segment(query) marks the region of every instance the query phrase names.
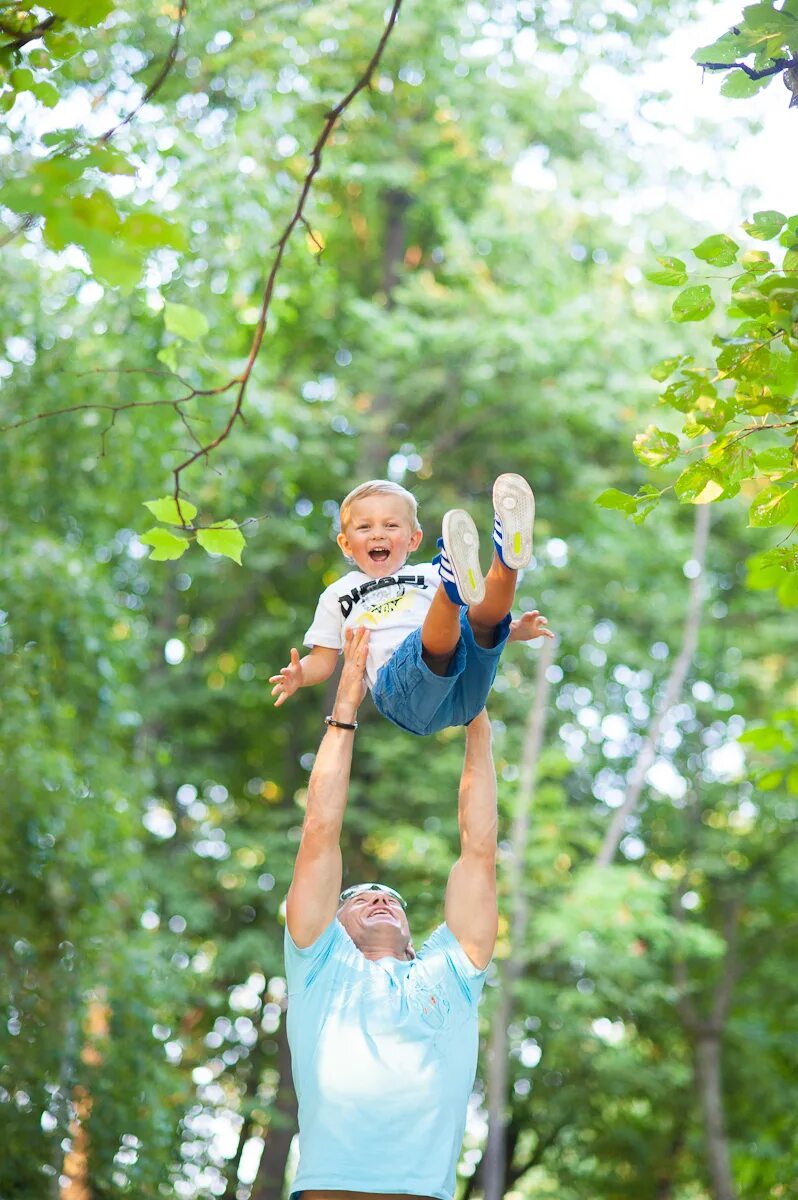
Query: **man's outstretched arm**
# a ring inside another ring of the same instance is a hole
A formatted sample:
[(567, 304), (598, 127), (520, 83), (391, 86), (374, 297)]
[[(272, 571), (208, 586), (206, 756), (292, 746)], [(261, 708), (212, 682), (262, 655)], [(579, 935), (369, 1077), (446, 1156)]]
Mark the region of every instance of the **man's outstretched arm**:
[[(338, 908), (342, 876), (340, 836), (348, 795), (354, 735), (354, 731), (329, 726), (321, 742), (309, 780), (306, 812), (292, 882), (288, 893), (286, 914), (288, 929), (295, 943), (302, 948), (310, 946), (331, 922)], [(357, 711), (365, 692), (365, 668), (368, 649), (368, 630), (362, 628), (348, 634), (344, 652), (345, 660), (332, 713), (335, 720), (350, 724), (355, 722)]]
[(445, 908), (446, 922), (473, 964), (481, 969), (487, 966), (493, 953), (498, 925), (496, 890), (497, 807), (496, 802), (496, 779), (492, 753), (491, 725), (485, 709), (466, 728), (465, 757), (458, 798), (458, 819), (462, 852), (451, 871), (446, 889)]

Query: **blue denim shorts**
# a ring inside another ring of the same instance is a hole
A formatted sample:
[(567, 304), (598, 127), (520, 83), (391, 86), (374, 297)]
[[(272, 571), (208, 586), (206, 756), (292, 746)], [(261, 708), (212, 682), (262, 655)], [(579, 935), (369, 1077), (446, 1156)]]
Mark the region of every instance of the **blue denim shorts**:
[(485, 706), (509, 632), (510, 616), (506, 616), (495, 630), (495, 645), (488, 649), (476, 644), (467, 616), (467, 608), (462, 608), (460, 614), (461, 635), (445, 677), (437, 675), (423, 662), (421, 628), (417, 628), (402, 641), (388, 661), (379, 670), (372, 693), (375, 705), (381, 714), (405, 730), (419, 736), (426, 736), (448, 727), (468, 724)]

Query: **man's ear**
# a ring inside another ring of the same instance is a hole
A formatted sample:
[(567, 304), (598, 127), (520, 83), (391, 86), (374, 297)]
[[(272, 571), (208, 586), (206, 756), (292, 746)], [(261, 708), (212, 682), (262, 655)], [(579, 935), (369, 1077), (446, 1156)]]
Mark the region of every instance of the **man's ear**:
[(337, 536), (336, 540), (339, 547), (346, 557), (351, 557), (351, 550), (346, 534), (342, 531)]
[(423, 536), (423, 532), (421, 529), (417, 529), (411, 536), (409, 544), (409, 549), (411, 553), (415, 551), (421, 543)]

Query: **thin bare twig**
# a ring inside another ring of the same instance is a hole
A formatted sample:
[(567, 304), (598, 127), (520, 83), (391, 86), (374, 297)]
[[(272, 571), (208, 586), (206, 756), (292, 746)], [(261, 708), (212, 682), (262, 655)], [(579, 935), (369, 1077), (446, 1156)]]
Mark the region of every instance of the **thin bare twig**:
[(358, 94), (368, 86), (398, 18), (402, 0), (395, 0), (378, 44), (364, 72), (343, 99), (325, 115), (325, 123), (310, 154), (311, 165), (304, 179), (296, 207), (277, 244), (275, 256), (264, 287), (259, 316), (244, 370), (237, 379), (238, 389), (233, 407), (226, 424), (219, 434), (180, 463), (173, 471), (175, 501), (180, 515), (180, 490), (182, 474), (201, 457), (205, 457), (228, 438), (236, 421), (241, 415), (247, 387), (265, 335), (268, 316), (276, 280), (288, 242), (296, 226), (304, 220), (304, 207), (315, 178), (321, 166), (322, 153), (340, 117)]
[(104, 133), (98, 140), (103, 143), (107, 143), (119, 130), (131, 122), (162, 86), (175, 63), (179, 48), (181, 37), (184, 30), (187, 11), (188, 0), (180, 0), (176, 27), (168, 53), (157, 76), (148, 87), (138, 104), (121, 120), (115, 125)]

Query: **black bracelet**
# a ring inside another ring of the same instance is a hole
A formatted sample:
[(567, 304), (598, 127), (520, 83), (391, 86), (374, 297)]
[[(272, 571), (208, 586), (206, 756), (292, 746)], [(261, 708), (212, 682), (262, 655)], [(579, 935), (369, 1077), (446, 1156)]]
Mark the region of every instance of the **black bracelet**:
[(351, 723), (347, 723), (336, 720), (331, 715), (325, 716), (325, 724), (329, 727), (339, 728), (354, 731), (358, 729), (358, 722)]

